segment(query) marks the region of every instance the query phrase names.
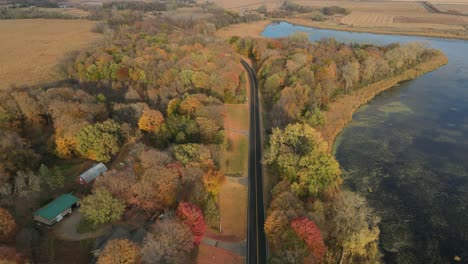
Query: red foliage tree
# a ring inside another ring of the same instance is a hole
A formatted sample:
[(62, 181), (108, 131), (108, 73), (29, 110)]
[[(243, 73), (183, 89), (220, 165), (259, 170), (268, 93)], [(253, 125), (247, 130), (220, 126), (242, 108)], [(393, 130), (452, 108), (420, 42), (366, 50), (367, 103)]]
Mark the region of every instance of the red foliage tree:
[(321, 233), (319, 229), (314, 222), (304, 217), (299, 217), (291, 220), (291, 227), (300, 238), (304, 240), (312, 254), (315, 260), (319, 263), (323, 261), (326, 251), (326, 247), (323, 240)]
[(184, 222), (190, 229), (195, 238), (194, 239), (194, 244), (196, 245), (200, 244), (203, 235), (206, 229), (206, 224), (203, 215), (202, 210), (198, 206), (185, 202), (180, 202), (177, 211), (177, 215), (182, 218)]

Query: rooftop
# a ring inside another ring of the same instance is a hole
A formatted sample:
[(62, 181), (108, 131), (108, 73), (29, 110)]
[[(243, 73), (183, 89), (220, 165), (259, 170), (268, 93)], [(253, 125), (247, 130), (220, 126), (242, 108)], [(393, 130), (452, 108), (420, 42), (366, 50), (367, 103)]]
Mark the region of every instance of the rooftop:
[(69, 208), (79, 200), (78, 198), (70, 194), (63, 194), (54, 200), (37, 211), (34, 215), (38, 215), (48, 220), (52, 220), (53, 219), (62, 212), (68, 208)]
[(88, 183), (89, 183), (95, 179), (100, 175), (106, 172), (107, 171), (107, 167), (102, 163), (100, 163), (95, 165), (80, 175), (81, 178)]

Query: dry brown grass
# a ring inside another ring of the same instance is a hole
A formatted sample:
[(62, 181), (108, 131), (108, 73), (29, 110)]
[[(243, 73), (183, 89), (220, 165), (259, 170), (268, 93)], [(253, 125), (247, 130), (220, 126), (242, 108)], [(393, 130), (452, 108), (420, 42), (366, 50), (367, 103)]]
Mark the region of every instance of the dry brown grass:
[(266, 26), (272, 22), (268, 20), (261, 20), (263, 21), (258, 21), (247, 23), (236, 24), (226, 27), (222, 28), (216, 32), (216, 36), (223, 38), (228, 38), (232, 36), (247, 37), (253, 37), (251, 38), (259, 37), (260, 35), (263, 31)]
[(53, 71), (54, 67), (68, 52), (81, 49), (87, 46), (92, 42), (98, 39), (100, 35), (90, 31), (96, 22), (81, 20), (57, 20), (32, 19), (28, 20), (6, 20), (0, 21), (0, 34), (1, 38), (0, 47), (0, 90), (13, 85), (17, 86), (28, 85), (50, 81), (54, 78)]
[(435, 6), (441, 10), (446, 12), (463, 14), (468, 15), (468, 1), (467, 3), (461, 4), (435, 4)]
[(220, 193), (220, 210), (222, 229), (222, 234), (234, 238), (238, 241), (244, 240), (246, 238), (247, 228), (246, 226), (247, 222), (247, 186), (241, 184), (230, 178), (224, 184)]
[(351, 94), (340, 97), (329, 105), (329, 111), (324, 112), (326, 120), (326, 125), (320, 129), (320, 131), (325, 141), (328, 142), (330, 149), (336, 137), (351, 119), (355, 111), (362, 105), (368, 102), (378, 94), (394, 86), (400, 82), (413, 79), (428, 72), (435, 70), (448, 62), (448, 59), (442, 54), (429, 61), (421, 64), (397, 76), (371, 84), (358, 90)]

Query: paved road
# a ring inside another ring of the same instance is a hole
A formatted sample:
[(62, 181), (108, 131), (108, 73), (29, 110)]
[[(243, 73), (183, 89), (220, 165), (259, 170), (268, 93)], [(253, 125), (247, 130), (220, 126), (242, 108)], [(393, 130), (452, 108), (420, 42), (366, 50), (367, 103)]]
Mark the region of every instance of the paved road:
[(263, 198), (263, 184), (261, 160), (262, 155), (261, 150), (259, 105), (258, 100), (258, 85), (255, 73), (248, 63), (243, 60), (240, 60), (249, 76), (250, 87), (249, 112), (250, 117), (249, 130), (249, 159), (248, 174), (249, 176), (248, 201), (247, 259), (247, 264), (262, 264), (266, 263), (266, 243), (264, 231), (265, 213)]

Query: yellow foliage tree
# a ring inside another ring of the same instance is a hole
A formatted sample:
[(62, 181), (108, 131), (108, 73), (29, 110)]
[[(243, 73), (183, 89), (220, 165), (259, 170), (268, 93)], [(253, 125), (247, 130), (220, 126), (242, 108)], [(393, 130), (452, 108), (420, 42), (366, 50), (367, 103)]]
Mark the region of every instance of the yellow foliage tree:
[(97, 264), (134, 264), (141, 263), (140, 249), (138, 246), (126, 239), (116, 239), (110, 241), (106, 246), (100, 255)]
[(209, 169), (208, 172), (203, 175), (203, 182), (205, 187), (208, 192), (215, 196), (220, 192), (222, 185), (226, 179), (224, 175), (220, 171), (213, 169)]

